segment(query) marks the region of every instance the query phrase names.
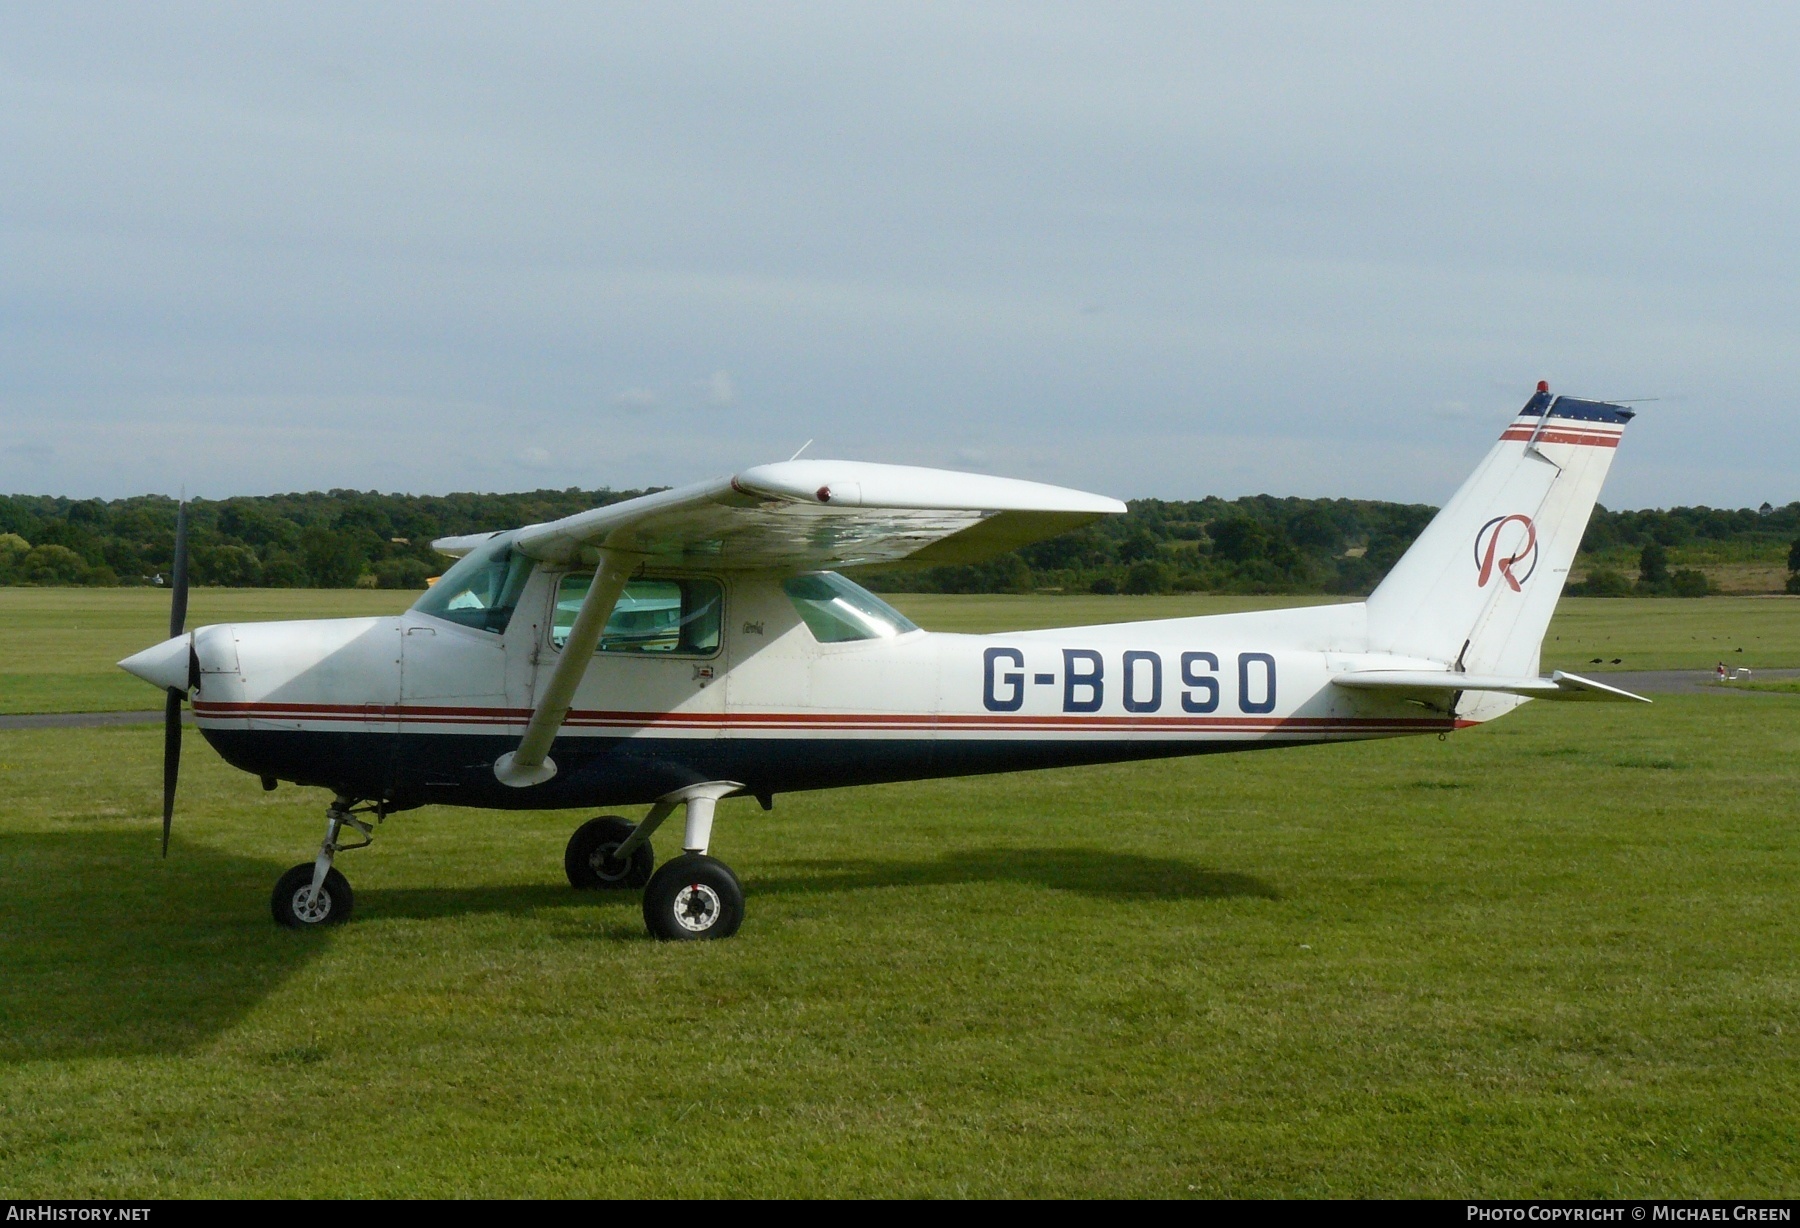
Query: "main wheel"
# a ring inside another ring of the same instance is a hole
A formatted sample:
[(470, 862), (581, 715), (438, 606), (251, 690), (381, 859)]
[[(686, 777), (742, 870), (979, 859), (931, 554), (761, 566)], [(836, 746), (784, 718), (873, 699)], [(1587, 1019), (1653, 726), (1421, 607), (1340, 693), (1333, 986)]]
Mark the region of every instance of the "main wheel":
[(276, 922), (290, 928), (301, 929), (341, 923), (349, 919), (353, 909), (354, 897), (347, 880), (334, 867), (328, 871), (317, 896), (303, 905), (303, 899), (310, 891), (315, 869), (314, 863), (308, 862), (294, 867), (282, 875), (275, 886), (271, 901), (272, 912)]
[(613, 856), (613, 851), (634, 832), (636, 826), (617, 816), (604, 816), (589, 820), (577, 829), (568, 842), (565, 854), (565, 871), (572, 886), (578, 889), (619, 889), (643, 887), (651, 878), (654, 867), (654, 852), (647, 840), (622, 861)]
[(744, 916), (743, 890), (731, 870), (720, 861), (702, 854), (687, 853), (661, 866), (650, 879), (643, 896), (644, 919), (651, 935), (657, 939), (681, 941), (725, 938), (737, 933)]

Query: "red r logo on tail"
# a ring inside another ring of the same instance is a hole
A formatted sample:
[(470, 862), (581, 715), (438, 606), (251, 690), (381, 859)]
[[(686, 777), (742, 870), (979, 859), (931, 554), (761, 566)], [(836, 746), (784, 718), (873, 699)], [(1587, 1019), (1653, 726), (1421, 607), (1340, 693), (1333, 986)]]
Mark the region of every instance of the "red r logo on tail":
[[(1535, 526), (1530, 517), (1520, 514), (1492, 518), (1481, 528), (1476, 537), (1474, 555), (1479, 574), (1478, 587), (1485, 587), (1497, 570), (1513, 591), (1517, 592), (1535, 569), (1537, 558), (1537, 540)], [(1507, 532), (1508, 525), (1522, 525), (1522, 531)], [(1515, 570), (1521, 562), (1525, 564), (1522, 572)]]

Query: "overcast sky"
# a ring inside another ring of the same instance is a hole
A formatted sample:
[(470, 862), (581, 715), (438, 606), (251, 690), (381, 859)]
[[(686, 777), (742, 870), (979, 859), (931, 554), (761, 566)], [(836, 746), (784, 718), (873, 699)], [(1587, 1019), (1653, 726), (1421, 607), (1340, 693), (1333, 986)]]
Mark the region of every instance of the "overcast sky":
[(523, 5), (29, 5), (0, 7), (0, 491), (109, 497), (182, 488), (207, 496), (338, 487), (426, 492), (674, 484), (794, 453), (938, 465), (1058, 482), (1129, 498), (1264, 492), (1443, 501), (1540, 379), (1584, 397), (1647, 397), (1602, 498), (1611, 507), (1800, 500), (1800, 6), (1233, 6), (1119, 4)]

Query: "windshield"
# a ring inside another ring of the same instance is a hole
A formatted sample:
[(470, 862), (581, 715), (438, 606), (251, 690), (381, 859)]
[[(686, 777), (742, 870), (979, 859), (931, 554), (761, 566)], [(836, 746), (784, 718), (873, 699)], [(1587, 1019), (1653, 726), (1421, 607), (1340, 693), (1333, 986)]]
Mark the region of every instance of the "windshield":
[(414, 611), (477, 629), (498, 634), (505, 629), (533, 567), (533, 560), (512, 551), (513, 533), (496, 534), (449, 569), (412, 607)]
[(784, 582), (784, 589), (815, 638), (822, 643), (834, 643), (893, 637), (919, 629), (905, 616), (869, 591), (834, 572), (817, 572), (794, 577)]

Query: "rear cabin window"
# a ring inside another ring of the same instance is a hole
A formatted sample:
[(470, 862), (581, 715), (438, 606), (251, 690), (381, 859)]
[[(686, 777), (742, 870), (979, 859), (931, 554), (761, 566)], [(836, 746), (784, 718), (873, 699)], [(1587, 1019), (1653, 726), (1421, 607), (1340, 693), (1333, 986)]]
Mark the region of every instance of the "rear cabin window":
[(784, 589), (813, 636), (821, 643), (836, 643), (895, 637), (919, 629), (910, 620), (871, 592), (834, 572), (817, 572), (794, 577), (784, 582)]
[[(638, 579), (628, 582), (602, 633), (597, 651), (612, 653), (687, 655), (711, 655), (719, 649), (722, 620), (722, 591), (719, 584), (709, 579)], [(594, 577), (590, 574), (570, 574), (560, 578), (551, 641), (560, 649), (565, 643)]]
[(511, 550), (513, 533), (496, 534), (456, 563), (413, 604), (414, 611), (498, 635), (505, 630), (533, 568), (533, 560)]

